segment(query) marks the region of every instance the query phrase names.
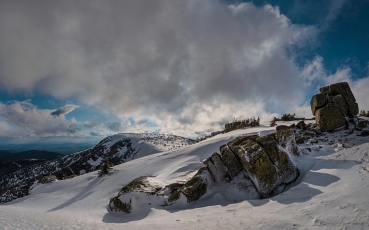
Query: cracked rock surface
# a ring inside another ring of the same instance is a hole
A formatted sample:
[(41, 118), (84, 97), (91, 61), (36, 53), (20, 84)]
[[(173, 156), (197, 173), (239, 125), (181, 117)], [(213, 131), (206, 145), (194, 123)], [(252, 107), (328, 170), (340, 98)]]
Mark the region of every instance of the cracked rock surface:
[(312, 113), (315, 117), (316, 121), (320, 128), (323, 132), (327, 131), (331, 131), (344, 125), (346, 125), (346, 117), (351, 118), (355, 117), (359, 112), (359, 108), (355, 98), (347, 82), (341, 82), (320, 88), (320, 93), (313, 96), (310, 102), (311, 106)]

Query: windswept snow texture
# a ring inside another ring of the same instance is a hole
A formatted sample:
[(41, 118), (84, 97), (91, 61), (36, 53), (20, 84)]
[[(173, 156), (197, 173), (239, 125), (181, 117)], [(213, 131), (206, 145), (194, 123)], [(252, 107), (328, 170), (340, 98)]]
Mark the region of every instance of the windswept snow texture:
[(92, 148), (73, 154), (68, 155), (59, 159), (28, 167), (6, 175), (0, 178), (0, 203), (4, 203), (23, 196), (28, 195), (29, 189), (34, 182), (44, 176), (53, 175), (60, 179), (72, 176), (75, 176), (96, 170), (105, 156), (109, 157), (110, 162), (114, 165), (122, 164), (131, 160), (167, 150), (180, 148), (194, 143), (193, 140), (173, 135), (153, 134), (116, 134), (103, 139), (99, 144)]
[(0, 206), (0, 226), (5, 229), (369, 229), (369, 201), (368, 197), (369, 183), (369, 137), (357, 136), (358, 132), (349, 133), (345, 130), (331, 134), (325, 133), (299, 146), (306, 155), (291, 158), (301, 171), (300, 183), (280, 195), (268, 199), (258, 200), (241, 200), (237, 190), (213, 190), (196, 202), (188, 204), (180, 199), (177, 204), (164, 207), (143, 205), (137, 208), (143, 208), (141, 212), (126, 214), (114, 214), (108, 212), (107, 205), (110, 199), (117, 194), (124, 185), (141, 176), (147, 176), (159, 186), (190, 178), (197, 169), (203, 167), (202, 161), (208, 157), (222, 145), (238, 136), (256, 134), (265, 135), (275, 130), (269, 127), (260, 127), (232, 131), (225, 134), (221, 134), (193, 145), (171, 151), (154, 154), (115, 166), (112, 175), (98, 178), (95, 171), (71, 179), (35, 186), (30, 195)]

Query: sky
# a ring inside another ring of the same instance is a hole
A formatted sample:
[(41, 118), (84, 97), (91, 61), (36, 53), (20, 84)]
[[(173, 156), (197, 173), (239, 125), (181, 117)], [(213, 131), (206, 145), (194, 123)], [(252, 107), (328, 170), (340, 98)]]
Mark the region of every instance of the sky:
[(369, 0), (328, 0), (314, 1), (292, 0), (263, 0), (245, 1), (219, 0), (95, 1), (0, 0), (0, 141), (52, 138), (98, 138), (121, 132), (141, 132), (170, 133), (187, 137), (194, 137), (222, 129), (224, 124), (236, 118), (241, 119), (259, 117), (266, 124), (272, 117), (291, 112), (303, 117), (311, 117), (310, 100), (313, 95), (319, 92), (319, 88), (328, 84), (344, 81), (349, 83), (361, 110), (369, 110), (369, 23)]

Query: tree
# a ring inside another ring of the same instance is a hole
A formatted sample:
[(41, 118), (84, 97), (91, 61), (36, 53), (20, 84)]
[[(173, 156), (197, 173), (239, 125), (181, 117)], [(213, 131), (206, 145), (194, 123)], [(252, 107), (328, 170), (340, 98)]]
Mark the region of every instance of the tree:
[(109, 160), (109, 157), (107, 156), (106, 155), (99, 166), (99, 174), (100, 178), (101, 176), (109, 174), (109, 173), (112, 169), (111, 167), (112, 165)]
[(277, 119), (275, 116), (270, 122), (270, 126), (272, 127), (276, 126), (276, 123)]

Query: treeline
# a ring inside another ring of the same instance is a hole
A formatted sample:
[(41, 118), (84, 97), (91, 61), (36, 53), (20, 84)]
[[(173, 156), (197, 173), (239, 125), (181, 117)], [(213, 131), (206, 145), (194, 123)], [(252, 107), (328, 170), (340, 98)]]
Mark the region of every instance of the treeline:
[(258, 117), (257, 119), (255, 118), (246, 119), (238, 121), (238, 120), (236, 117), (232, 122), (225, 124), (225, 128), (224, 132), (229, 132), (233, 130), (249, 127), (253, 127), (260, 126), (260, 118)]
[(239, 122), (238, 118), (234, 118), (232, 122), (227, 122), (229, 123), (225, 124), (225, 129), (221, 131), (213, 132), (209, 135), (204, 136), (196, 138), (196, 142), (199, 142), (216, 135), (232, 131), (238, 129), (249, 127), (253, 127), (260, 126), (260, 119), (259, 117), (257, 118), (252, 118), (241, 120)]
[(302, 120), (306, 120), (303, 116), (303, 118), (296, 117), (295, 113), (293, 114), (289, 114), (289, 113), (287, 114), (283, 114), (281, 118), (277, 118), (275, 117), (270, 121), (270, 125), (271, 127), (276, 126), (276, 121), (287, 121)]

